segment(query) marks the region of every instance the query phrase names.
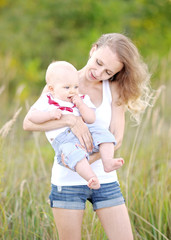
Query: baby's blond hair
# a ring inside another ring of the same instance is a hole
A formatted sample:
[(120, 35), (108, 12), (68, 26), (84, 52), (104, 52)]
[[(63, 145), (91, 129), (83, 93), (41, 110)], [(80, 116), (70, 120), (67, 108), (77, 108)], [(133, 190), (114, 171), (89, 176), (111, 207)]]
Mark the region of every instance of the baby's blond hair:
[(64, 61), (55, 61), (51, 63), (48, 67), (46, 72), (45, 79), (48, 86), (49, 84), (54, 85), (56, 81), (57, 81), (62, 78), (65, 77), (66, 72), (72, 72), (70, 73), (74, 72), (72, 71), (77, 72), (77, 70), (73, 65), (68, 62)]

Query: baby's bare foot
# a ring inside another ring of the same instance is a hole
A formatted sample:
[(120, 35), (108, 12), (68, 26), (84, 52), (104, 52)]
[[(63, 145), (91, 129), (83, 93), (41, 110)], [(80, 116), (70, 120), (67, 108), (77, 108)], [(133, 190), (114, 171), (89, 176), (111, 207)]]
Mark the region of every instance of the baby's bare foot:
[(108, 165), (107, 163), (105, 167), (104, 165), (104, 168), (105, 172), (110, 172), (114, 170), (116, 170), (123, 166), (124, 162), (125, 161), (121, 158), (113, 158), (115, 159), (111, 159), (110, 162), (108, 159)]
[(88, 185), (89, 188), (94, 189), (99, 189), (100, 188), (100, 184), (98, 178), (95, 176), (93, 177), (89, 180), (87, 185)]
[(121, 167), (122, 167), (123, 163), (124, 165), (124, 160), (121, 158), (115, 158), (113, 159), (113, 163), (114, 169), (116, 166), (116, 169), (113, 170), (115, 170)]

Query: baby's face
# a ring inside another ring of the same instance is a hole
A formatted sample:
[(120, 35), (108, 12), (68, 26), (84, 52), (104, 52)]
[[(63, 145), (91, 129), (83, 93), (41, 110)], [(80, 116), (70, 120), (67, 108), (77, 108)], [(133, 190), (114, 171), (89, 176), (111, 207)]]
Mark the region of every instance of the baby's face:
[(54, 91), (53, 95), (54, 97), (64, 101), (71, 102), (72, 102), (72, 98), (73, 96), (78, 94), (78, 83), (79, 85), (78, 73), (75, 71), (65, 71), (64, 74), (61, 74), (57, 75), (57, 79), (58, 78), (54, 86)]

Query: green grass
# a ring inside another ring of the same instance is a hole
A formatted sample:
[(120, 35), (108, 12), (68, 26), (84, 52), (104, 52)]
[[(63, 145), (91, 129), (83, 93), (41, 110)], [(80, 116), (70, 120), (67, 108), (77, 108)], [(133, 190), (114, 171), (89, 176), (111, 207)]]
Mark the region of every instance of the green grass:
[[(125, 160), (125, 165), (118, 172), (121, 187), (129, 212), (135, 240), (141, 239), (146, 240), (156, 240), (171, 239), (171, 193), (170, 189), (171, 183), (171, 132), (170, 117), (171, 113), (170, 104), (171, 97), (169, 92), (171, 88), (170, 82), (168, 82), (165, 90), (162, 91), (155, 103), (154, 108), (149, 108), (143, 118), (140, 127), (132, 127), (131, 122), (127, 119), (123, 144), (117, 155), (123, 156)], [(0, 239), (5, 240), (14, 239), (12, 240), (46, 239), (58, 240), (57, 233), (48, 200), (48, 196), (50, 191), (50, 181), (51, 169), (53, 161), (53, 151), (45, 138), (43, 133), (36, 133), (24, 132), (22, 129), (22, 121), (26, 111), (24, 107), (5, 138), (0, 137)], [(88, 202), (84, 217), (82, 231), (82, 239), (101, 240), (106, 240), (107, 238), (95, 214), (92, 210), (92, 206)], [(7, 120), (11, 117), (8, 112), (3, 111), (7, 114), (3, 117)], [(16, 110), (11, 108), (10, 113)]]

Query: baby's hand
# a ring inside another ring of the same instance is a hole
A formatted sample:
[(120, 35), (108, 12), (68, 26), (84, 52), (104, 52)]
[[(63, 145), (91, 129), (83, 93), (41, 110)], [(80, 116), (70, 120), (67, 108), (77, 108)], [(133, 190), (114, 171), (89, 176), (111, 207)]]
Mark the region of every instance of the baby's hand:
[(54, 109), (49, 112), (50, 116), (51, 121), (52, 120), (55, 120), (60, 119), (62, 115), (62, 111), (59, 109)]
[(75, 104), (77, 108), (83, 103), (82, 99), (78, 96), (80, 95), (74, 95), (72, 98), (72, 102)]

